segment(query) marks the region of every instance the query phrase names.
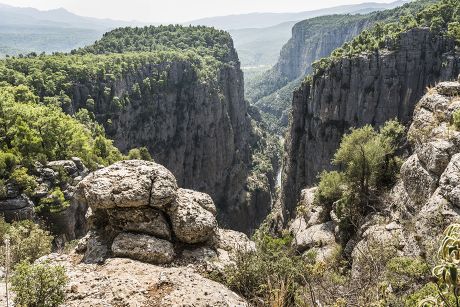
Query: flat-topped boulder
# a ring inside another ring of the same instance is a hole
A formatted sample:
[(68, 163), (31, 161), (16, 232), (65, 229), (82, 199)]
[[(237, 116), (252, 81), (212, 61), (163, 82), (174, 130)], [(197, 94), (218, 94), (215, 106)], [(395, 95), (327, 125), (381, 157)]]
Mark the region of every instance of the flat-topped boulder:
[(177, 184), (175, 178), (171, 172), (161, 165), (151, 162), (139, 160), (131, 160), (127, 161), (120, 161), (110, 166), (96, 171), (92, 173), (79, 183), (75, 196), (88, 204), (93, 209), (126, 208), (141, 207), (148, 207), (162, 208), (167, 204), (174, 200), (176, 196)]

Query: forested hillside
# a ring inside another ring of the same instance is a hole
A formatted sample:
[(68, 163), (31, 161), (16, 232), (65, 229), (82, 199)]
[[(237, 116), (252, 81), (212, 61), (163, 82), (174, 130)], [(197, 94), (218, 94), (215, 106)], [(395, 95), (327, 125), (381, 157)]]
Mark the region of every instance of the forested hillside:
[[(10, 57), (0, 62), (0, 80), (14, 86), (25, 85), (38, 97), (41, 104), (60, 107), (65, 112), (72, 115), (86, 109), (104, 129), (116, 147), (126, 154), (133, 148), (146, 147), (155, 159), (169, 168), (177, 178), (181, 186), (188, 187), (207, 192), (218, 202), (223, 221), (230, 226), (248, 231), (260, 222), (271, 207), (271, 191), (274, 187), (275, 171), (272, 166), (276, 159), (270, 160), (264, 167), (269, 173), (252, 180), (250, 186), (245, 183), (252, 169), (258, 169), (258, 163), (267, 163), (259, 154), (268, 150), (261, 147), (261, 134), (253, 129), (243, 94), (243, 76), (239, 66), (239, 61), (230, 36), (226, 32), (206, 27), (161, 26), (138, 28), (122, 28), (109, 32), (93, 45), (73, 51), (69, 54), (39, 55), (32, 54), (24, 57)], [(250, 199), (254, 192), (260, 203)], [(258, 162), (253, 165), (252, 154), (258, 153), (254, 158)], [(279, 154), (275, 149), (268, 156)], [(253, 205), (246, 206), (247, 201)], [(259, 209), (251, 208), (257, 205)]]

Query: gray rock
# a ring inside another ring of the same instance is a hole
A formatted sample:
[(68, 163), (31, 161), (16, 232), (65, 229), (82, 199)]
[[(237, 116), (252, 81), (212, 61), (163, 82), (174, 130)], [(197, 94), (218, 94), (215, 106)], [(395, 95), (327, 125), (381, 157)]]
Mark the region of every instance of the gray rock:
[(440, 193), (450, 202), (455, 206), (460, 207), (460, 153), (453, 156), (451, 160), (446, 169), (442, 175), (439, 183), (440, 189)]
[(121, 257), (125, 257), (145, 262), (156, 264), (162, 264), (169, 263), (173, 260), (175, 255), (173, 246), (170, 242), (147, 235), (127, 233), (120, 233), (114, 240), (111, 248), (114, 256)]
[(194, 248), (192, 249), (188, 248), (182, 251), (181, 258), (186, 261), (190, 263), (190, 262), (194, 262), (205, 263), (217, 258), (217, 252), (212, 249), (209, 247), (203, 246), (201, 247)]
[(109, 223), (113, 226), (127, 232), (143, 233), (164, 239), (171, 240), (171, 232), (170, 227), (163, 212), (153, 208), (128, 208), (124, 209), (120, 208), (108, 209), (107, 212), (109, 219)]
[(48, 162), (46, 166), (51, 169), (52, 169), (57, 172), (61, 169), (65, 170), (66, 171), (68, 175), (72, 175), (78, 172), (78, 170), (77, 166), (75, 162), (71, 160), (57, 160), (59, 161), (54, 161)]
[(100, 234), (96, 232), (90, 231), (84, 239), (83, 237), (81, 244), (80, 249), (85, 250), (85, 254), (82, 260), (83, 263), (90, 263), (94, 264), (98, 263), (99, 264), (104, 262), (107, 257), (109, 253), (108, 244), (107, 240), (103, 238)]
[(34, 209), (33, 211), (34, 204), (26, 195), (22, 194), (17, 197), (0, 200), (0, 215), (4, 215), (3, 216), (7, 222), (18, 221), (16, 220), (32, 219), (34, 216)]
[(408, 159), (404, 163), (401, 168), (401, 178), (403, 181), (405, 189), (410, 198), (414, 201), (415, 204), (422, 204), (427, 201), (427, 200), (436, 188), (437, 182), (437, 178), (428, 172), (423, 166), (420, 162), (416, 154), (414, 154)]
[(212, 238), (216, 234), (217, 228), (217, 221), (213, 213), (202, 207), (201, 203), (207, 203), (209, 196), (202, 193), (182, 189), (177, 190), (177, 197), (170, 207), (168, 209), (168, 214), (170, 218), (174, 234), (179, 241), (191, 244), (205, 242)]
[(423, 143), (423, 145), (417, 147), (416, 153), (419, 159), (425, 166), (427, 170), (437, 175), (437, 176), (441, 176), (444, 170), (447, 166), (450, 160), (450, 152), (454, 145), (450, 142), (443, 140), (439, 140), (433, 142)]
[(301, 230), (295, 233), (294, 234), (294, 239), (293, 243), (298, 251), (302, 253), (303, 252), (313, 247), (322, 247), (328, 245), (335, 244), (335, 239), (334, 230), (335, 226), (333, 222), (325, 222), (327, 223), (312, 226), (306, 229)]
[(170, 203), (176, 196), (177, 185), (174, 176), (164, 167), (156, 163), (139, 160), (118, 162), (108, 167), (93, 172), (78, 184), (75, 197), (82, 201), (86, 202), (92, 209), (98, 209), (143, 207), (150, 206), (157, 208), (161, 208)]
[(436, 86), (436, 90), (442, 95), (449, 96), (456, 96), (460, 95), (460, 84), (457, 82), (441, 82)]
[(216, 247), (231, 253), (242, 252), (252, 252), (256, 250), (256, 247), (254, 242), (250, 240), (246, 234), (232, 230), (226, 229), (219, 229), (218, 232)]

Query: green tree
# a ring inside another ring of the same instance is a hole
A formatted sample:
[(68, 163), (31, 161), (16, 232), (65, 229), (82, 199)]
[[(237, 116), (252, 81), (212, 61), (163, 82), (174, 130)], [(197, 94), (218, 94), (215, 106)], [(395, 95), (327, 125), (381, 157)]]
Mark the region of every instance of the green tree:
[(64, 303), (65, 295), (64, 289), (68, 279), (62, 266), (53, 266), (47, 263), (31, 264), (27, 262), (20, 262), (15, 268), (14, 274), (11, 280), (12, 286), (12, 290), (16, 295), (14, 299), (15, 305), (19, 307), (56, 307)]

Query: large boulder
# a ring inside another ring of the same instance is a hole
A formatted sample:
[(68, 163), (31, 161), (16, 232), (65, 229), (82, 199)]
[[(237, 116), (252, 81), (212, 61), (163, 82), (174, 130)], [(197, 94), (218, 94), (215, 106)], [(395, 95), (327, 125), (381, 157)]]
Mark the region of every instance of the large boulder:
[(415, 154), (405, 161), (400, 170), (404, 186), (407, 193), (414, 203), (418, 205), (423, 205), (434, 191), (436, 188), (437, 182), (437, 178), (432, 174), (426, 170), (418, 158), (417, 154)]
[(179, 189), (177, 193), (177, 197), (168, 210), (168, 214), (170, 218), (174, 234), (177, 239), (182, 242), (192, 244), (205, 242), (211, 239), (215, 234), (217, 230), (217, 221), (215, 217), (215, 207), (211, 207), (212, 199), (206, 194), (184, 189)]
[(3, 216), (7, 222), (17, 221), (18, 220), (29, 219), (33, 218), (34, 214), (34, 209), (33, 211), (34, 203), (25, 195), (23, 194), (13, 198), (0, 199), (0, 215), (4, 215)]
[(127, 161), (120, 161), (110, 166), (96, 171), (92, 173), (79, 183), (75, 196), (85, 202), (93, 209), (126, 208), (152, 206), (150, 207), (161, 208), (173, 201), (176, 196), (177, 184), (175, 178), (171, 172), (164, 167), (153, 162), (138, 160), (131, 160)]
[(316, 225), (310, 227), (305, 229), (301, 229), (293, 234), (294, 235), (294, 239), (293, 243), (298, 251), (302, 253), (307, 250), (314, 247), (321, 247), (335, 244), (335, 236), (334, 232), (335, 226), (334, 222), (330, 221), (325, 223)]
[[(62, 306), (73, 307), (91, 306), (95, 307), (118, 306), (162, 306), (177, 307), (184, 306), (205, 307), (209, 306), (224, 307), (244, 307), (249, 306), (245, 300), (221, 284), (206, 278), (197, 273), (190, 267), (168, 268), (129, 259), (118, 258), (108, 259), (104, 265), (98, 266), (82, 263), (76, 264), (72, 256), (64, 254), (52, 254), (38, 260), (64, 267), (69, 280), (65, 288), (65, 301)], [(0, 306), (6, 306), (5, 296), (0, 294)]]
[(129, 233), (120, 233), (114, 240), (111, 248), (114, 256), (121, 257), (125, 257), (150, 263), (161, 264), (169, 263), (173, 260), (175, 255), (173, 245), (171, 242), (146, 235)]

